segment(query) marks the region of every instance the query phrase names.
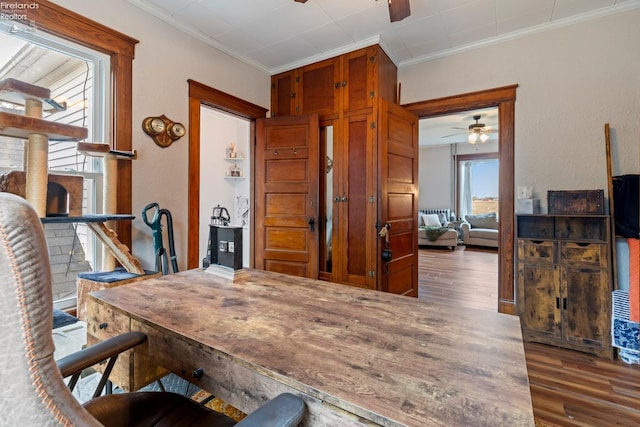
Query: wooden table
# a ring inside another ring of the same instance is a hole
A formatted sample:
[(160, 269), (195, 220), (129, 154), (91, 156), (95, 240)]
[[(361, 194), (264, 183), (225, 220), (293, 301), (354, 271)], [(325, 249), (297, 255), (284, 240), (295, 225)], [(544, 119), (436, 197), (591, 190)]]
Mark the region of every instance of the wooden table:
[[(304, 398), (308, 412), (304, 425), (337, 426), (383, 425), (388, 426), (533, 426), (533, 415), (519, 317), (453, 306), (439, 305), (412, 298), (257, 270), (248, 270), (248, 277), (234, 283), (201, 270), (191, 270), (89, 294), (89, 341), (127, 330), (140, 330), (148, 334), (148, 343), (122, 362), (125, 372), (122, 381), (133, 379), (131, 371), (138, 369), (137, 388), (165, 373), (156, 364), (172, 371), (244, 411), (250, 411), (281, 392), (290, 391)], [(199, 369), (203, 371), (199, 379), (192, 374)]]

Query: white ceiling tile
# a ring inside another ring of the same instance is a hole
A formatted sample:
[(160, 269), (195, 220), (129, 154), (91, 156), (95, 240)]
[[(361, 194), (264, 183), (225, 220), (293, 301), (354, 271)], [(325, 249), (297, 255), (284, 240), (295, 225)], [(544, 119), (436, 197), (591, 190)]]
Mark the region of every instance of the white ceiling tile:
[(461, 7), (465, 7), (472, 4), (476, 2), (476, 0), (436, 0), (437, 6), (440, 12), (447, 11), (453, 9), (460, 9)]
[(321, 53), (341, 51), (379, 37), (389, 55), (397, 62), (418, 60), (422, 57), (432, 57), (462, 45), (466, 45), (532, 27), (540, 30), (553, 20), (576, 17), (576, 22), (592, 17), (596, 14), (629, 9), (629, 5), (640, 8), (640, 0), (411, 0), (411, 16), (399, 22), (390, 23), (387, 0), (310, 0), (305, 3), (299, 3), (292, 0), (128, 0), (129, 2), (200, 39), (252, 64), (260, 64), (266, 71), (285, 70), (318, 57)]
[(373, 7), (379, 7), (378, 3), (385, 3), (386, 0), (380, 0), (376, 1), (372, 0), (324, 0), (318, 2), (318, 6), (323, 9), (328, 16), (334, 21), (337, 21), (353, 14), (360, 13), (364, 10)]
[(327, 52), (333, 50), (338, 46), (343, 46), (351, 44), (356, 41), (345, 32), (336, 23), (331, 23), (300, 34), (300, 37), (316, 48), (320, 52)]
[(300, 37), (296, 37), (282, 41), (269, 47), (278, 51), (283, 57), (287, 58), (289, 62), (297, 62), (304, 58), (320, 54), (322, 52), (317, 51), (314, 47)]
[[(509, 19), (520, 16), (538, 13), (541, 11), (551, 11), (555, 3), (555, 0), (496, 0), (496, 16), (498, 20)], [(549, 20), (551, 19), (551, 15), (549, 15)]]
[(197, 3), (197, 0), (149, 0), (145, 3), (147, 3), (154, 7), (164, 10), (172, 14), (194, 3)]
[(446, 11), (441, 13), (443, 21), (446, 26), (449, 33), (457, 33), (479, 25), (484, 25), (492, 23), (496, 24), (495, 0), (478, 0), (461, 7)]
[(385, 3), (365, 10), (360, 13), (348, 16), (335, 22), (351, 37), (356, 40), (366, 39), (378, 34), (389, 25), (388, 8)]
[(448, 37), (441, 37), (436, 39), (430, 39), (426, 41), (409, 46), (408, 49), (411, 53), (412, 58), (420, 57), (428, 55), (451, 48), (452, 46), (450, 42)]
[(556, 20), (565, 18), (587, 12), (597, 9), (606, 7), (614, 4), (614, 0), (556, 0), (556, 5), (554, 10), (553, 19)]
[(479, 41), (491, 38), (496, 36), (496, 23), (489, 23), (489, 24), (477, 26), (449, 35), (449, 40), (453, 46), (461, 46), (478, 42)]
[(549, 23), (551, 20), (552, 8), (548, 9), (543, 9), (534, 11), (528, 14), (520, 15), (498, 21), (497, 30), (497, 34), (499, 35), (511, 33), (516, 31), (520, 31), (527, 28)]

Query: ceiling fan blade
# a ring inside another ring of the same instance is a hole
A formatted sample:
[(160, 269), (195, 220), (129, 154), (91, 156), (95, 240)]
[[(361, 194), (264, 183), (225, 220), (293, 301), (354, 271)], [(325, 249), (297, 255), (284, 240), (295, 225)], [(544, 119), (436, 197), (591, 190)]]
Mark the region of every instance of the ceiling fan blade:
[(395, 22), (400, 21), (409, 16), (410, 16), (410, 0), (388, 0), (390, 17), (390, 22)]
[(451, 134), (440, 137), (442, 138), (446, 138), (458, 135), (462, 135), (464, 133), (453, 133), (455, 134)]
[(293, 0), (296, 2), (305, 3), (308, 1), (306, 0)]

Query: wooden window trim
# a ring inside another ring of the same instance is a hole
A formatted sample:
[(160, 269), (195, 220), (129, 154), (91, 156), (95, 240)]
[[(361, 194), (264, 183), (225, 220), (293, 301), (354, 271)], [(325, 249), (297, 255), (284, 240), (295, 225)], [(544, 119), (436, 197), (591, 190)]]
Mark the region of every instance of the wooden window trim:
[[(28, 18), (35, 23), (37, 30), (51, 34), (110, 56), (111, 80), (111, 113), (112, 147), (117, 150), (132, 151), (132, 62), (134, 58), (135, 46), (139, 41), (46, 0), (41, 0), (38, 4), (38, 8), (26, 9)], [(132, 161), (119, 160), (118, 164), (117, 213), (132, 213)], [(116, 231), (120, 241), (131, 247), (131, 223), (127, 221), (117, 221)], [(31, 0), (16, 0), (11, 3), (32, 4)], [(28, 21), (22, 24), (29, 25)]]
[(498, 311), (504, 313), (515, 314), (514, 237), (514, 147), (515, 110), (516, 90), (519, 85), (511, 85), (482, 91), (473, 92), (403, 105), (407, 109), (417, 114), (421, 118), (496, 106), (499, 108), (499, 196), (500, 202), (499, 206), (500, 230), (498, 277)]

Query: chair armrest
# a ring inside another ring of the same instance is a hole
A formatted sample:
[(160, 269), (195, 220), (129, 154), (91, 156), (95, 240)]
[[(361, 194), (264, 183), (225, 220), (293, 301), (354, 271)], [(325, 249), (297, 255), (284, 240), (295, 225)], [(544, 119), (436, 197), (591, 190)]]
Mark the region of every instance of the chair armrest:
[(301, 422), (305, 412), (305, 403), (301, 398), (289, 393), (284, 393), (279, 395), (248, 415), (235, 426), (240, 427), (295, 427)]
[(57, 364), (64, 378), (80, 372), (85, 369), (95, 365), (110, 358), (134, 347), (146, 341), (147, 337), (143, 332), (129, 332), (108, 339), (92, 346), (71, 354), (57, 361)]
[(462, 221), (460, 225), (460, 229), (462, 233), (462, 235), (463, 243), (467, 244), (468, 242), (469, 236), (469, 232), (471, 228), (471, 224), (465, 221)]

